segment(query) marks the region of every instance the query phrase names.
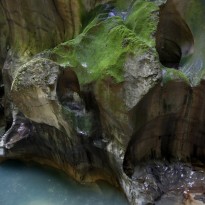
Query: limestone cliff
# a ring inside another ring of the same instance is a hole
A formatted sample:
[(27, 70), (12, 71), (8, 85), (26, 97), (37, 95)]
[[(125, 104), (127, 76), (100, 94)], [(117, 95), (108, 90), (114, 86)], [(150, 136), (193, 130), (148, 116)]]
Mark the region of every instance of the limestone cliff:
[(0, 111), (1, 141), (0, 148), (2, 160), (11, 159), (32, 160), (61, 169), (81, 182), (90, 182), (100, 179), (106, 180), (118, 187), (124, 192), (131, 204), (186, 204), (203, 203), (205, 185), (204, 178), (205, 146), (204, 127), (205, 114), (204, 105), (203, 54), (204, 50), (203, 41), (204, 5), (204, 1), (184, 0), (151, 1), (145, 0), (126, 1), (120, 0), (113, 1), (103, 0), (48, 0), (44, 1), (36, 0), (1, 0), (0, 5), (0, 67), (2, 71), (0, 78)]

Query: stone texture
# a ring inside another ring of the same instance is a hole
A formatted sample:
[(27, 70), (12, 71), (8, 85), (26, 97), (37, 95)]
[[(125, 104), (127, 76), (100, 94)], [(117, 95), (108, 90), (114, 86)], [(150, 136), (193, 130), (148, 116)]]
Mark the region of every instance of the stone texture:
[[(148, 159), (155, 159), (166, 158), (169, 160), (176, 158), (183, 161), (195, 161), (200, 160), (204, 163), (204, 137), (203, 133), (204, 113), (203, 107), (199, 106), (204, 102), (203, 96), (204, 84), (203, 80), (198, 87), (193, 88), (182, 82), (171, 82), (163, 86), (158, 85), (148, 93), (138, 105), (131, 111), (133, 114), (133, 122), (135, 125), (135, 131), (127, 151), (127, 157), (124, 158), (132, 161), (133, 159), (134, 167), (139, 162)], [(144, 142), (147, 146), (143, 145)]]
[(26, 55), (30, 56), (35, 54), (45, 49), (53, 47), (62, 42), (70, 39), (77, 35), (80, 31), (82, 26), (82, 16), (84, 15), (98, 4), (104, 2), (89, 0), (91, 1), (82, 0), (82, 2), (79, 0), (59, 0), (51, 1), (47, 0), (42, 2), (41, 0), (31, 1), (33, 0), (25, 0), (21, 1), (17, 0), (3, 0), (0, 5), (1, 29), (1, 40), (0, 38), (1, 45), (0, 56), (5, 57), (6, 53), (9, 48), (15, 48), (16, 51), (21, 53), (21, 55)]
[[(0, 128), (1, 136), (0, 149), (4, 151), (2, 160), (11, 158), (25, 160), (32, 160), (61, 169), (80, 182), (92, 182), (99, 179), (106, 180), (118, 187), (125, 193), (130, 204), (137, 205), (170, 202), (170, 204), (183, 203), (187, 204), (202, 203), (205, 186), (203, 182), (205, 175), (203, 170), (205, 153), (204, 128), (205, 112), (204, 108), (205, 100), (203, 95), (205, 83), (200, 68), (195, 74), (198, 78), (198, 86), (192, 87), (193, 81), (187, 72), (191, 57), (196, 55), (193, 48), (196, 35), (194, 25), (187, 16), (187, 2), (177, 0), (168, 0), (166, 4), (158, 7), (166, 1), (150, 1), (138, 0), (129, 6), (129, 2), (117, 1), (110, 5), (105, 4), (102, 8), (97, 6), (109, 1), (100, 1), (84, 0), (80, 1), (68, 0), (42, 1), (23, 0), (3, 0), (0, 4), (0, 23), (2, 27), (0, 34), (0, 63), (3, 81), (0, 85), (5, 89), (0, 89)], [(171, 68), (161, 67), (164, 60), (172, 64)], [(168, 201), (169, 196), (173, 197), (173, 202)], [(180, 68), (176, 71), (173, 67)]]

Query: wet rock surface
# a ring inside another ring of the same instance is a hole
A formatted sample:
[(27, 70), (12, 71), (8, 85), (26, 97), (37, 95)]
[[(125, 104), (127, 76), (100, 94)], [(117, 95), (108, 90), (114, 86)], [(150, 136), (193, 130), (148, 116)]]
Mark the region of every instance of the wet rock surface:
[[(154, 161), (152, 162), (148, 162), (145, 164), (142, 163), (140, 166), (136, 166), (134, 173), (131, 179), (136, 181), (141, 185), (145, 192), (149, 195), (152, 200), (156, 201), (156, 204), (166, 204), (166, 200), (168, 204), (186, 204), (189, 199), (192, 195), (196, 195), (193, 199), (203, 202), (203, 194), (197, 194), (204, 191), (205, 181), (205, 173), (201, 170), (193, 165), (180, 162), (175, 162), (171, 163), (167, 161)], [(176, 201), (176, 203), (173, 202)]]

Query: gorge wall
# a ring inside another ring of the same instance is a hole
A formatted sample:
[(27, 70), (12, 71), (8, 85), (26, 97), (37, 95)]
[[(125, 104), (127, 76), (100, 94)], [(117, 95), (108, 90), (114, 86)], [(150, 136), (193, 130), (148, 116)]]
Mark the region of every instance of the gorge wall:
[(1, 139), (0, 146), (1, 160), (11, 159), (32, 160), (61, 169), (81, 182), (92, 182), (99, 179), (104, 179), (117, 186), (124, 192), (131, 204), (165, 204), (169, 197), (173, 198), (172, 204), (203, 204), (205, 187), (204, 176), (205, 146), (204, 71), (204, 46), (203, 41), (205, 4), (203, 0), (158, 0), (152, 1), (144, 0), (128, 1), (118, 0), (114, 1), (104, 0), (48, 0), (44, 1), (36, 0), (1, 0), (0, 5), (0, 67), (1, 71), (0, 80), (0, 125)]

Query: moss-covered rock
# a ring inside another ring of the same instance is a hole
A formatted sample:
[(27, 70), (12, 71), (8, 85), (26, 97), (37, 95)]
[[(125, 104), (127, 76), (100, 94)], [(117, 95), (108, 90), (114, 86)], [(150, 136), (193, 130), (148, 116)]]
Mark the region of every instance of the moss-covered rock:
[(151, 14), (152, 12), (157, 11), (157, 7), (154, 2), (138, 1), (134, 4), (125, 22), (120, 16), (113, 16), (108, 18), (102, 14), (95, 18), (84, 30), (81, 34), (74, 39), (61, 44), (52, 50), (52, 52), (54, 61), (58, 62), (62, 66), (66, 67), (68, 66), (74, 68), (78, 76), (81, 85), (82, 84), (89, 83), (98, 79), (102, 79), (106, 76), (110, 76), (114, 78), (116, 82), (123, 82), (123, 68), (127, 54), (141, 55), (151, 49), (155, 50), (154, 46), (155, 42), (153, 36), (155, 30), (157, 25), (157, 15)]
[(62, 66), (69, 66), (74, 67), (77, 71), (78, 76), (80, 83), (88, 83), (94, 80), (107, 76), (112, 76), (117, 82), (121, 82), (123, 79), (123, 71), (122, 69), (124, 60), (127, 53), (133, 53), (142, 51), (147, 47), (144, 43), (138, 39), (134, 32), (128, 29), (124, 24), (123, 20), (119, 17), (113, 17), (99, 22), (99, 17), (91, 22), (85, 29), (83, 33), (74, 39), (70, 41), (61, 44), (53, 50), (55, 60)]
[(188, 84), (190, 84), (188, 77), (182, 72), (179, 70), (174, 69), (170, 68), (167, 68), (162, 70), (163, 75), (162, 76), (162, 80), (163, 84), (165, 84), (171, 81), (183, 81), (187, 83)]

